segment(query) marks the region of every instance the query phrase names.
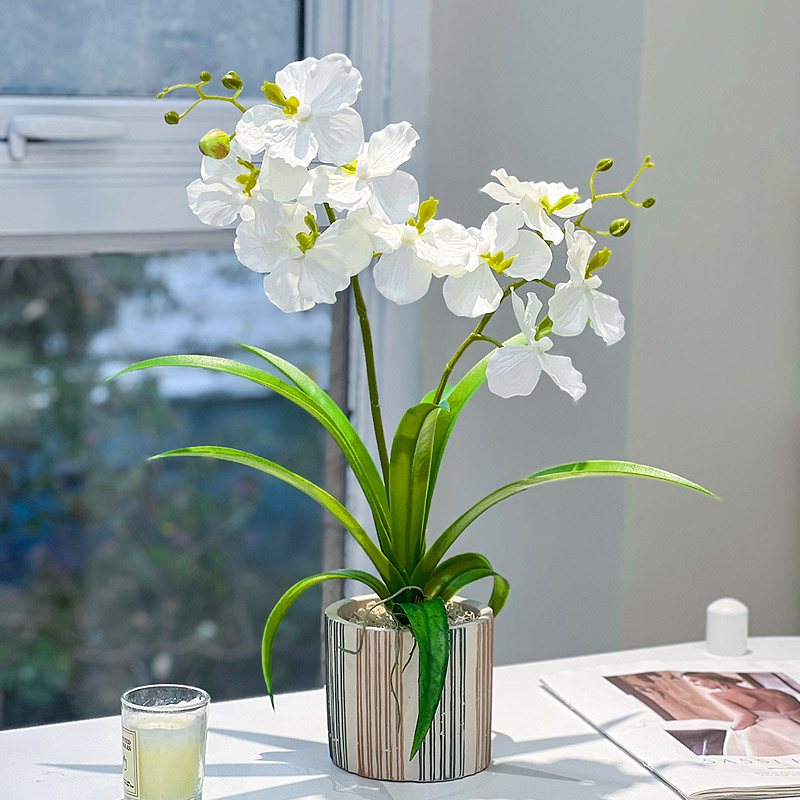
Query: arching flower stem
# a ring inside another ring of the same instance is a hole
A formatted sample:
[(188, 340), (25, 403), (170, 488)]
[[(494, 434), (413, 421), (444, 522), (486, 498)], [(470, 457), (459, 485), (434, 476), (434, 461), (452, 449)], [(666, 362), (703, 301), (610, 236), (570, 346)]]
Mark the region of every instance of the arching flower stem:
[[(352, 280), (353, 293), (361, 330), (370, 402), (371, 415), (384, 483), (388, 486), (389, 474), (389, 459), (382, 419), (375, 364), (373, 340), (366, 305), (357, 275), (353, 275)], [(332, 225), (337, 219), (334, 211), (328, 203), (323, 203), (329, 221)]]
[(209, 81), (202, 81), (197, 84), (184, 83), (186, 84), (179, 84), (166, 88), (156, 96), (159, 100), (169, 93), (180, 88), (190, 88), (195, 89), (199, 97), (186, 111), (178, 115), (181, 120), (195, 107), (204, 100), (214, 100), (230, 103), (243, 113), (247, 110), (237, 99), (242, 90), (240, 87), (232, 97), (206, 94), (202, 88)]
[(483, 334), (484, 329), (505, 300), (510, 296), (512, 291), (520, 288), (530, 282), (540, 283), (554, 289), (554, 284), (543, 279), (534, 279), (531, 281), (521, 280), (511, 284), (505, 289), (497, 309), (484, 315), (473, 330), (460, 345), (446, 366), (432, 401), (435, 405), (440, 402), (446, 388), (447, 382), (454, 368), (464, 353), (472, 343), (479, 341), (485, 341), (502, 348), (502, 343), (497, 340)]
[[(592, 173), (590, 179), (590, 186), (592, 205), (598, 200), (620, 197), (633, 207), (644, 207), (644, 203), (638, 203), (630, 199), (627, 194), (636, 184), (646, 168), (652, 168), (654, 165), (650, 156), (648, 155), (637, 173), (630, 183), (622, 191), (599, 194), (595, 194), (594, 183), (594, 179), (598, 172), (607, 170), (599, 170), (595, 168)], [(595, 235), (611, 235), (606, 231), (597, 231), (584, 226), (582, 222), (585, 216), (591, 209), (591, 207), (577, 217), (574, 222), (575, 226)]]

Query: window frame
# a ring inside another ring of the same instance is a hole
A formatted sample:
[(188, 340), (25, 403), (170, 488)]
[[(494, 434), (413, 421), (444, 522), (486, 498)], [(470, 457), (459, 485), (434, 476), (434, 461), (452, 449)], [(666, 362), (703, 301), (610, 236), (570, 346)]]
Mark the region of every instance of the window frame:
[[(425, 196), (428, 187), (429, 127), (430, 0), (405, 0), (402, 4), (390, 0), (305, 0), (305, 55), (318, 57), (331, 52), (342, 52), (348, 55), (364, 76), (364, 84), (358, 105), (367, 135), (390, 123), (408, 119), (421, 136), (408, 167), (419, 181), (421, 195)], [(418, 402), (421, 396), (420, 360), (416, 357), (419, 345), (416, 303), (402, 308), (386, 301), (377, 291), (371, 279), (363, 280), (362, 288), (370, 315), (383, 417), (390, 436), (405, 409)], [(348, 325), (347, 357), (349, 361), (347, 398), (352, 422), (376, 459), (368, 390), (358, 320), (350, 313)], [(344, 497), (347, 507), (370, 530), (371, 517), (367, 503), (352, 473), (348, 469)], [(348, 536), (343, 543), (344, 567), (371, 570), (371, 565), (362, 550)], [(363, 593), (363, 585), (346, 580), (343, 594), (350, 596)], [(334, 315), (333, 332), (342, 328)], [(414, 91), (403, 91), (403, 86), (413, 86)]]

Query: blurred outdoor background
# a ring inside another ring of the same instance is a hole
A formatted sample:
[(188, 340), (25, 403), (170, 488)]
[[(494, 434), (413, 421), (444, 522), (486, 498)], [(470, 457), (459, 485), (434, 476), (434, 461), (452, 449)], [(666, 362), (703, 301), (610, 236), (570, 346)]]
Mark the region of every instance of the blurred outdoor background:
[[(407, 118), (422, 135), (411, 164), (423, 191), (440, 199), (440, 215), (477, 226), (496, 205), (477, 191), (499, 166), (523, 180), (562, 181), (585, 192), (596, 160), (612, 156), (615, 167), (597, 178), (602, 191), (624, 188), (648, 153), (656, 161), (634, 194), (658, 199), (652, 210), (633, 210), (631, 233), (609, 244), (615, 255), (602, 274), (604, 290), (619, 298), (627, 323), (627, 337), (611, 350), (591, 334), (557, 343), (584, 375), (588, 394), (576, 405), (544, 379), (531, 397), (504, 401), (480, 391), (463, 415), (444, 461), (430, 524), (435, 533), (493, 488), (552, 465), (591, 458), (620, 458), (663, 467), (701, 483), (724, 498), (722, 503), (667, 485), (609, 479), (572, 481), (520, 495), (481, 518), (463, 538), (462, 549), (484, 551), (513, 588), (496, 630), (496, 661), (505, 663), (702, 638), (704, 605), (728, 594), (749, 604), (752, 634), (798, 634), (800, 599), (800, 414), (800, 50), (800, 4), (791, 0), (607, 0), (327, 0), (243, 2), (237, 12), (209, 1), (109, 4), (32, 1), (0, 8), (0, 28), (10, 31), (0, 69), (0, 123), (8, 123), (3, 101), (72, 97), (141, 101), (168, 84), (235, 68), (254, 90), (292, 59), (344, 49), (365, 75), (360, 107), (368, 131)], [(200, 352), (246, 360), (235, 344), (242, 341), (277, 352), (329, 385), (332, 309), (285, 316), (267, 302), (257, 276), (237, 264), (229, 238), (213, 238), (184, 208), (183, 189), (200, 165), (192, 143), (185, 171), (138, 202), (109, 222), (97, 197), (116, 181), (114, 157), (103, 151), (112, 172), (60, 205), (52, 201), (77, 163), (33, 143), (26, 163), (13, 164), (0, 145), (0, 728), (117, 713), (119, 694), (132, 685), (163, 681), (202, 685), (218, 700), (263, 693), (259, 647), (266, 614), (285, 588), (323, 564), (323, 516), (306, 496), (245, 468), (192, 458), (146, 462), (151, 454), (190, 444), (221, 444), (257, 452), (317, 482), (324, 481), (325, 433), (292, 405), (220, 374), (151, 370), (106, 383), (105, 379), (134, 361), (167, 353)], [(390, 307), (368, 287), (389, 428), (431, 386), (471, 325), (448, 314), (437, 282), (417, 307)], [(276, 642), (275, 683), (280, 692), (319, 685), (319, 590), (308, 592), (286, 618)], [(355, 423), (368, 432), (358, 348), (350, 350), (350, 405)], [(146, 111), (159, 139), (148, 159), (156, 163), (177, 133), (159, 120), (176, 102)], [(597, 225), (628, 213), (623, 203), (593, 211)], [(510, 314), (489, 332), (500, 339), (512, 333)], [(74, 221), (82, 206), (92, 209), (96, 227)], [(357, 556), (345, 548), (347, 566), (358, 566)], [(552, 270), (563, 270), (563, 247)]]

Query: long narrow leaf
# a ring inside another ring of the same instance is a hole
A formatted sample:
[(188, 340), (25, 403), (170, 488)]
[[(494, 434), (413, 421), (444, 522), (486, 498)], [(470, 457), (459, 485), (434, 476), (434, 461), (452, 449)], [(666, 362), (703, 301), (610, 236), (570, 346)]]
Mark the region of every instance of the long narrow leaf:
[[(388, 538), (388, 504), (385, 487), (375, 465), (366, 447), (345, 415), (327, 395), (328, 403), (321, 403), (319, 397), (322, 391), (309, 393), (309, 387), (297, 388), (270, 373), (252, 366), (228, 359), (199, 355), (174, 355), (149, 359), (130, 366), (114, 375), (111, 379), (130, 372), (155, 367), (180, 366), (205, 369), (229, 374), (244, 378), (274, 391), (297, 405), (316, 419), (326, 428), (344, 454), (358, 481), (372, 510), (379, 539)], [(293, 381), (301, 370), (293, 368)], [(281, 360), (282, 368), (289, 363)], [(334, 407), (339, 413), (332, 412)]]
[(443, 691), (449, 657), (450, 641), (448, 617), (442, 598), (435, 598), (418, 604), (410, 603), (400, 603), (408, 618), (419, 650), (419, 697), (418, 716), (409, 761), (414, 758), (430, 728)]
[[(448, 388), (443, 397), (443, 412), (440, 417), (433, 445), (434, 456), (431, 469), (430, 484), (430, 491), (433, 492), (447, 443), (458, 418), (467, 403), (486, 379), (486, 369), (491, 352), (477, 362), (454, 386)], [(520, 333), (505, 341), (504, 345), (520, 344), (526, 342), (524, 334)], [(422, 402), (431, 402), (435, 394), (435, 390), (428, 393)]]
[[(262, 358), (286, 376), (304, 393), (324, 410), (336, 426), (347, 433), (353, 444), (357, 446), (360, 455), (368, 465), (371, 479), (376, 490), (385, 492), (382, 496), (388, 498), (376, 465), (368, 450), (347, 416), (333, 399), (306, 373), (284, 359), (272, 353), (257, 347), (248, 345), (239, 345), (244, 349)], [(380, 522), (376, 519), (376, 530), (381, 547), (391, 562), (397, 563), (397, 559), (392, 547), (388, 520), (382, 516)]]
[[(544, 470), (529, 477), (502, 487), (488, 495), (470, 508), (445, 530), (426, 553), (418, 568), (419, 574), (430, 574), (448, 550), (466, 528), (487, 510), (503, 500), (539, 484), (559, 480), (589, 476), (604, 475), (628, 475), (666, 481), (689, 488), (714, 497), (715, 495), (699, 485), (674, 474), (652, 467), (629, 462), (617, 461), (586, 461), (562, 465)], [(413, 583), (417, 571), (411, 578)]]
[(382, 598), (386, 598), (389, 594), (387, 587), (376, 578), (368, 573), (359, 570), (349, 569), (340, 569), (329, 572), (318, 574), (302, 580), (295, 584), (283, 594), (271, 612), (265, 626), (262, 642), (262, 666), (267, 690), (271, 701), (274, 707), (271, 673), (272, 651), (274, 640), (279, 626), (290, 607), (301, 594), (308, 589), (324, 581), (344, 578), (356, 580), (366, 585)]
[(411, 407), (404, 415), (398, 426), (392, 445), (389, 474), (389, 491), (392, 543), (401, 567), (409, 573), (416, 566), (425, 548), (425, 525), (428, 514), (429, 485), (436, 421), (441, 409), (430, 402)]
[(273, 476), (293, 486), (310, 497), (337, 518), (358, 543), (375, 566), (383, 580), (397, 586), (404, 586), (404, 581), (402, 577), (358, 522), (342, 504), (331, 495), (312, 482), (271, 461), (246, 452), (230, 448), (214, 446), (196, 446), (169, 451), (152, 457), (150, 460), (178, 456), (194, 456), (209, 457), (244, 465)]
[(510, 587), (508, 580), (490, 568), (479, 567), (474, 569), (467, 570), (452, 578), (441, 591), (440, 597), (444, 602), (448, 602), (465, 586), (478, 580), (489, 577), (493, 578), (493, 589), (488, 604), (496, 617), (500, 613), (508, 598)]
[(485, 577), (490, 577), (494, 579), (492, 592), (488, 604), (496, 616), (500, 613), (508, 597), (510, 586), (509, 582), (495, 571), (487, 558), (479, 553), (462, 553), (443, 561), (424, 584), (423, 593), (426, 598), (440, 596), (446, 604), (461, 589), (468, 584)]

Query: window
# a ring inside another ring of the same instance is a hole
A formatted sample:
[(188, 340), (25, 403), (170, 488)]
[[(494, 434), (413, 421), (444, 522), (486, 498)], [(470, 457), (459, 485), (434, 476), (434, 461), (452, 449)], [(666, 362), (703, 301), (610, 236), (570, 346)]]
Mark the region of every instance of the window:
[[(332, 394), (344, 397), (348, 342), (357, 342), (343, 303), (299, 315), (280, 315), (261, 295), (258, 277), (239, 265), (231, 251), (233, 231), (203, 227), (185, 205), (185, 186), (198, 175), (197, 139), (211, 127), (232, 128), (237, 115), (227, 104), (203, 103), (176, 127), (163, 124), (164, 111), (188, 107), (191, 91), (168, 102), (150, 99), (166, 84), (185, 81), (206, 68), (217, 78), (234, 67), (253, 98), (265, 78), (304, 53), (348, 52), (370, 88), (359, 104), (368, 131), (408, 118), (422, 136), (412, 167), (424, 189), (428, 0), (324, 0), (247, 0), (234, 8), (205, 0), (164, 0), (156, 6), (79, 0), (63, 10), (44, 0), (33, 0), (0, 9), (0, 25), (13, 32), (5, 52), (10, 67), (0, 80), (0, 728), (117, 712), (119, 693), (131, 685), (170, 679), (199, 683), (218, 700), (263, 693), (258, 646), (266, 613), (290, 581), (340, 563), (343, 536), (307, 497), (244, 468), (195, 458), (145, 462), (150, 454), (186, 444), (218, 443), (258, 452), (299, 472), (344, 496), (343, 476), (324, 431), (282, 399), (254, 393), (231, 377), (188, 370), (150, 370), (103, 383), (116, 369), (150, 355), (191, 350), (246, 359), (231, 344), (239, 340), (279, 351), (326, 383), (328, 341), (341, 348), (330, 372)], [(281, 626), (274, 665), (275, 684), (280, 692), (318, 683), (320, 593), (314, 589), (304, 595)], [(377, 354), (387, 362), (392, 348), (414, 353), (416, 329), (412, 311), (390, 307), (366, 284)], [(419, 396), (414, 362), (394, 357), (384, 380), (384, 407), (389, 423)], [(354, 343), (348, 391), (355, 425), (368, 441), (371, 429), (360, 348)], [(348, 505), (366, 524), (357, 489), (347, 485)], [(415, 86), (414, 93), (393, 93), (394, 86)], [(357, 557), (345, 550), (346, 566), (358, 566)]]
[[(232, 127), (227, 105), (201, 105), (176, 128), (163, 124), (165, 110), (189, 106), (188, 95), (169, 104), (146, 99), (166, 83), (184, 81), (203, 68), (220, 75), (235, 67), (253, 89), (300, 53), (301, 3), (251, 3), (246, 15), (209, 2), (160, 3), (158, 17), (137, 16), (137, 4), (104, 13), (93, 0), (56, 12), (50, 3), (32, 2), (0, 10), (5, 30), (14, 30), (0, 101), (0, 726), (42, 723), (117, 712), (120, 690), (135, 684), (171, 680), (201, 684), (219, 699), (262, 693), (259, 644), (267, 611), (289, 584), (321, 567), (322, 519), (316, 505), (292, 489), (243, 468), (195, 458), (146, 463), (147, 456), (179, 445), (222, 444), (261, 453), (321, 483), (326, 434), (292, 405), (227, 376), (186, 369), (152, 370), (104, 383), (116, 369), (143, 358), (174, 352), (204, 352), (248, 360), (232, 343), (241, 341), (279, 351), (327, 383), (330, 311), (326, 306), (303, 315), (284, 315), (264, 300), (259, 277), (239, 265), (231, 250), (232, 232), (207, 229), (186, 209), (185, 186), (198, 175), (197, 138), (210, 127)], [(307, 593), (280, 633), (274, 679), (282, 691), (316, 684), (319, 659), (319, 594)], [(72, 138), (53, 116), (97, 120), (97, 139)]]

